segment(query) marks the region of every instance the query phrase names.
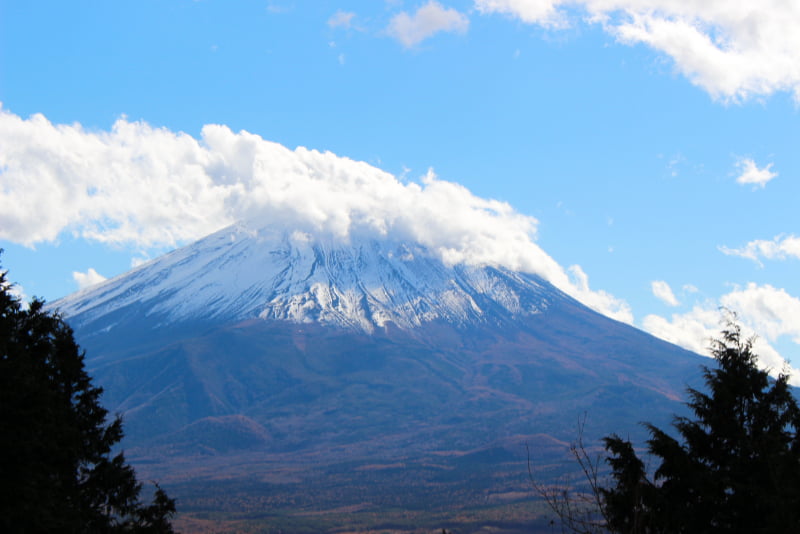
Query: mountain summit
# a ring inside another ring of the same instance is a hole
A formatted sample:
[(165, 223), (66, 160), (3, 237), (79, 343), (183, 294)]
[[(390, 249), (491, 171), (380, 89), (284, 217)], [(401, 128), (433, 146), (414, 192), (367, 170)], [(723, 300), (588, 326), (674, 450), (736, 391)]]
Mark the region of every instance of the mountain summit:
[(53, 303), (73, 326), (79, 343), (87, 350), (87, 366), (104, 390), (104, 405), (124, 415), (129, 456), (144, 476), (156, 475), (189, 510), (235, 510), (244, 501), (303, 515), (358, 505), (381, 516), (390, 508), (459, 509), (486, 505), (488, 494), (506, 495), (501, 502), (527, 497), (526, 443), (550, 469), (576, 435), (577, 422), (588, 414), (585, 429), (587, 441), (611, 432), (638, 433), (640, 420), (666, 425), (702, 358), (591, 310), (538, 276), (489, 265), (449, 265), (421, 244), (388, 240), (320, 237), (237, 224), (100, 284)]
[(317, 324), (369, 332), (393, 327), (408, 330), (436, 320), (464, 327), (474, 324), (505, 322), (542, 312), (550, 300), (565, 298), (539, 277), (490, 266), (446, 265), (422, 245), (371, 239), (358, 242), (344, 242), (333, 237), (312, 238), (309, 234), (265, 229), (253, 230), (241, 222), (137, 268), (126, 274), (60, 300), (56, 305), (78, 327), (107, 323), (102, 328), (113, 328), (119, 314), (124, 312), (156, 318), (161, 326), (190, 320), (235, 321), (255, 318)]

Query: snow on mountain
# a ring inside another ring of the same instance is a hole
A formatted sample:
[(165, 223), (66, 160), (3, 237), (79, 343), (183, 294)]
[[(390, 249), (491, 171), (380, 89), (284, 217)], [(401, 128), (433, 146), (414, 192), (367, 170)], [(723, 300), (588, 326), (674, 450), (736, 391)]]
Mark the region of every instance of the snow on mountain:
[(448, 266), (422, 245), (373, 239), (345, 242), (332, 238), (314, 238), (307, 234), (267, 228), (254, 229), (245, 223), (238, 223), (187, 246), (140, 266), (125, 274), (69, 296), (53, 304), (75, 325), (88, 324), (117, 310), (136, 304), (138, 313), (157, 318), (161, 324), (197, 319), (240, 320), (255, 318), (285, 320), (299, 323), (316, 322), (369, 332), (392, 323), (405, 330), (436, 319), (460, 325), (489, 320), (489, 313), (513, 316), (534, 314), (546, 308), (554, 293), (549, 284), (534, 275), (517, 273), (500, 267), (460, 265)]

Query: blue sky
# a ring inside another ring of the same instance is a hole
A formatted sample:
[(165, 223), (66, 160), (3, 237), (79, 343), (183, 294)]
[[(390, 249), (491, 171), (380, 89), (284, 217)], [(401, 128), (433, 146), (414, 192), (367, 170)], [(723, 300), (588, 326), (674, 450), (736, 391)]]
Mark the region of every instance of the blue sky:
[[(773, 369), (781, 366), (779, 355), (800, 366), (799, 184), (800, 10), (786, 2), (650, 0), (465, 0), (417, 1), (185, 0), (82, 2), (0, 0), (0, 243), (3, 265), (24, 294), (53, 300), (219, 228), (254, 210), (275, 211), (276, 173), (284, 172), (281, 188), (302, 187), (292, 170), (310, 165), (365, 175), (359, 186), (348, 180), (339, 206), (309, 200), (329, 225), (374, 206), (384, 222), (406, 220), (373, 202), (393, 194), (421, 200), (403, 217), (434, 218), (449, 237), (425, 235), (431, 244), (451, 251), (464, 243), (463, 257), (510, 264), (539, 272), (597, 309), (700, 352), (718, 328), (719, 306), (732, 307), (761, 338), (759, 349)], [(285, 224), (307, 224), (311, 211), (295, 207)], [(320, 163), (295, 147), (332, 154)], [(314, 198), (314, 189), (297, 189), (290, 199)], [(518, 244), (519, 231), (535, 245)], [(245, 144), (261, 156), (247, 159)]]

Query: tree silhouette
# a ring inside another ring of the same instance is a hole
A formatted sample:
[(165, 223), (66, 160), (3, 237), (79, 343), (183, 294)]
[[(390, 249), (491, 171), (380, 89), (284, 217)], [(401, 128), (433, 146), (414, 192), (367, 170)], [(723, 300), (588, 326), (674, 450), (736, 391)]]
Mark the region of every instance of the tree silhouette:
[(733, 533), (800, 533), (800, 410), (784, 373), (772, 380), (767, 372), (758, 368), (752, 338), (744, 339), (734, 314), (729, 314), (720, 338), (712, 342), (711, 351), (718, 364), (713, 368), (704, 367), (705, 390), (688, 389), (689, 407), (694, 417), (676, 417), (673, 424), (680, 441), (652, 424), (646, 424), (651, 436), (647, 443), (650, 463), (656, 466), (651, 476), (630, 441), (613, 434), (603, 439), (610, 471), (606, 482), (602, 481), (600, 457), (593, 461), (583, 444), (581, 425), (578, 440), (571, 449), (587, 480), (590, 495), (578, 496), (566, 490), (552, 491), (531, 476), (534, 487), (561, 521), (563, 531), (584, 534), (611, 532), (624, 534)]
[(124, 435), (119, 415), (107, 424), (108, 412), (98, 402), (103, 389), (93, 385), (84, 368), (84, 355), (76, 343), (71, 329), (58, 314), (45, 310), (43, 301), (34, 299), (26, 309), (14, 293), (4, 270), (0, 273), (0, 532), (138, 532), (169, 533), (173, 531), (168, 519), (175, 513), (175, 504), (158, 485), (151, 504), (140, 503), (141, 485), (121, 452), (112, 456), (112, 449)]
[(649, 453), (660, 462), (651, 481), (647, 476), (630, 443), (614, 435), (605, 439), (615, 485), (602, 490), (605, 513), (610, 531), (627, 533), (646, 532), (694, 533), (700, 532), (800, 533), (800, 411), (784, 373), (774, 380), (756, 365), (757, 357), (753, 352), (753, 339), (742, 339), (741, 329), (732, 315), (719, 339), (714, 341), (711, 350), (717, 362), (717, 368), (704, 368), (705, 392), (690, 388), (688, 405), (695, 417), (676, 417), (673, 425), (680, 437), (679, 441), (653, 425), (647, 425), (651, 435), (648, 445)]

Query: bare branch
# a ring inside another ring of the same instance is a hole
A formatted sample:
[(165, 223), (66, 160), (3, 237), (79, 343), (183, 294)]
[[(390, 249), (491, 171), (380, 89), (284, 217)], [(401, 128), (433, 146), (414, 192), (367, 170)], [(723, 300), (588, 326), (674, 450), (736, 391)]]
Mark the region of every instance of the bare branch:
[(526, 443), (528, 475), (533, 488), (559, 520), (562, 533), (581, 534), (597, 534), (608, 532), (602, 499), (600, 476), (601, 455), (591, 456), (584, 444), (583, 437), (586, 414), (578, 421), (578, 433), (576, 441), (570, 445), (570, 452), (577, 462), (590, 492), (582, 491), (566, 474), (559, 483), (547, 485), (540, 481), (534, 474), (529, 447)]

